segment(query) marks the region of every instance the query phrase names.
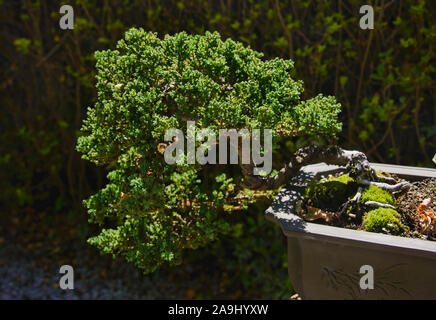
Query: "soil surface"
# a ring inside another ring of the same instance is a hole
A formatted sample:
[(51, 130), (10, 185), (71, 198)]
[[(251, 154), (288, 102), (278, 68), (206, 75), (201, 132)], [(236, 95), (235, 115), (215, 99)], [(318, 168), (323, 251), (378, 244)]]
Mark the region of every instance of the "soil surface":
[(412, 237), (435, 240), (435, 234), (423, 234), (419, 232), (419, 227), (417, 223), (418, 214), (417, 211), (418, 206), (426, 199), (432, 198), (431, 204), (427, 207), (427, 210), (435, 212), (436, 210), (436, 178), (428, 178), (421, 181), (414, 183), (412, 188), (406, 193), (398, 198), (397, 201), (398, 212), (402, 215), (404, 222), (408, 225), (411, 230), (410, 235)]

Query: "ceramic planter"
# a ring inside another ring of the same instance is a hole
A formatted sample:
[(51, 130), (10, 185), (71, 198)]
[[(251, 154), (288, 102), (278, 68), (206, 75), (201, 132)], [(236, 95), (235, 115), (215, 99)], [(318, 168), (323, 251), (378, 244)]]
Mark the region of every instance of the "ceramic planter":
[[(301, 198), (301, 192), (311, 179), (340, 170), (338, 167), (319, 164), (305, 167), (280, 193), (266, 212), (266, 217), (280, 225), (288, 243), (288, 274), (295, 289), (303, 299), (436, 299), (436, 242), (348, 229), (306, 222), (295, 214), (296, 201)], [(436, 170), (432, 169), (376, 164), (372, 163), (374, 169), (396, 174), (413, 182), (428, 177), (436, 177)], [(372, 266), (374, 273), (374, 289), (361, 289), (360, 281), (364, 274), (360, 274), (360, 268), (365, 265)]]

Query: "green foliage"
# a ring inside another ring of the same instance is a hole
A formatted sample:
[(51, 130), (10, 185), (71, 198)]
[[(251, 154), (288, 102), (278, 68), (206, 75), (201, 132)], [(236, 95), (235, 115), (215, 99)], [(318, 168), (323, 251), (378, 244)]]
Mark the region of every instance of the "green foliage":
[(25, 54), (26, 54), (29, 52), (29, 48), (31, 44), (31, 40), (24, 38), (20, 38), (15, 40), (14, 39), (14, 44), (17, 49), (17, 51), (21, 52)]
[(206, 174), (200, 165), (167, 165), (157, 146), (163, 141), (165, 131), (170, 128), (178, 128), (186, 132), (186, 119), (195, 120), (198, 128), (210, 128), (216, 132), (222, 128), (267, 128), (276, 129), (282, 137), (292, 137), (301, 135), (323, 137), (327, 140), (334, 138), (341, 126), (336, 119), (340, 109), (333, 97), (324, 98), (320, 96), (301, 102), (302, 82), (291, 79), (292, 61), (279, 59), (262, 60), (262, 54), (229, 39), (223, 41), (218, 33), (207, 32), (203, 35), (188, 35), (184, 32), (158, 39), (157, 34), (131, 28), (117, 44), (117, 50), (96, 51), (98, 100), (94, 107), (88, 109), (88, 116), (83, 125), (77, 148), (85, 158), (99, 165), (109, 165), (113, 170), (108, 174), (109, 184), (85, 202), (92, 221), (100, 224), (111, 223), (117, 227), (107, 228), (88, 241), (106, 253), (123, 255), (149, 273), (164, 262), (179, 264), (183, 248), (195, 249), (230, 231), (231, 227), (225, 219), (226, 211), (232, 211), (234, 207), (230, 194), (244, 191), (233, 182), (237, 178), (226, 179), (226, 171)]
[(388, 208), (377, 208), (366, 213), (363, 219), (363, 228), (367, 231), (381, 233), (389, 233), (397, 235), (402, 233), (407, 230), (407, 227), (401, 223), (401, 215), (396, 211), (392, 209)]

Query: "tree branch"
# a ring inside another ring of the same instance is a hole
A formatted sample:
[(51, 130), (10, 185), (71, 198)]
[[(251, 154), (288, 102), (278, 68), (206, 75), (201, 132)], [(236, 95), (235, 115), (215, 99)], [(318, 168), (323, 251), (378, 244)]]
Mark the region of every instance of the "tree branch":
[[(283, 167), (276, 176), (270, 176), (264, 177), (253, 175), (254, 164), (241, 164), (240, 166), (245, 179), (244, 182), (247, 188), (258, 190), (262, 190), (275, 189), (288, 182), (293, 177), (297, 175), (301, 167), (311, 164), (322, 162), (333, 165), (345, 166), (351, 175), (372, 179), (376, 176), (375, 172), (370, 166), (365, 154), (361, 152), (345, 150), (335, 146), (330, 148), (311, 145), (297, 150), (293, 156), (290, 162)], [(241, 163), (241, 150), (239, 153)]]

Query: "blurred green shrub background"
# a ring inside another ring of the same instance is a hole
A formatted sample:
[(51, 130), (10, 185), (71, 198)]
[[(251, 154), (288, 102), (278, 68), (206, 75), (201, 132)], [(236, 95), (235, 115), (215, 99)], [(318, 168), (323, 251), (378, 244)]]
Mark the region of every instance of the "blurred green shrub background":
[[(213, 1), (187, 0), (172, 1), (130, 0), (10, 1), (0, 0), (0, 73), (0, 203), (2, 215), (1, 224), (23, 229), (22, 221), (38, 212), (39, 227), (74, 229), (73, 236), (84, 240), (92, 233), (81, 201), (106, 184), (106, 172), (81, 159), (75, 148), (79, 128), (87, 107), (95, 102), (95, 51), (112, 48), (129, 27), (140, 27), (163, 34), (180, 32), (197, 33), (216, 30), (225, 38), (230, 37), (264, 53), (267, 58), (292, 58), (295, 62), (295, 78), (304, 80), (305, 100), (319, 93), (336, 96), (343, 109), (341, 116), (344, 128), (339, 140), (342, 146), (366, 152), (371, 161), (407, 165), (432, 166), (431, 158), (436, 148), (436, 77), (435, 50), (436, 26), (432, 20), (436, 14), (436, 2), (420, 0), (389, 0), (369, 1), (316, 0), (284, 1), (221, 0)], [(234, 235), (187, 257), (185, 263), (213, 263), (230, 296), (279, 298), (289, 296), (292, 288), (287, 279), (285, 241), (279, 229), (264, 219), (263, 212), (268, 204), (262, 202), (235, 219)], [(375, 13), (375, 30), (362, 30), (359, 26), (359, 7), (364, 4), (373, 5)], [(74, 30), (61, 30), (59, 26), (59, 7), (69, 3), (74, 9)], [(196, 297), (206, 297), (200, 293)]]

